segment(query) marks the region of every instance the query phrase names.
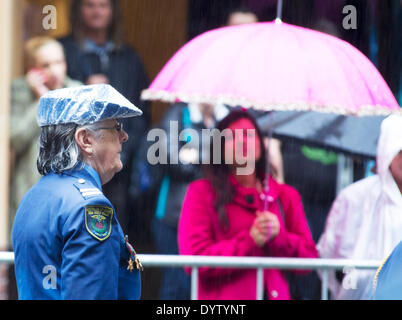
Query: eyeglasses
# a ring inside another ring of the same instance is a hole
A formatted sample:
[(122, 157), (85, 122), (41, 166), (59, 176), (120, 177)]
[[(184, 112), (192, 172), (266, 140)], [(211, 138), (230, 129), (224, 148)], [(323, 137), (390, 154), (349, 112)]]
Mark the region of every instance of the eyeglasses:
[(114, 126), (112, 127), (104, 127), (96, 128), (96, 130), (115, 130), (120, 133), (123, 129), (123, 124), (119, 122)]

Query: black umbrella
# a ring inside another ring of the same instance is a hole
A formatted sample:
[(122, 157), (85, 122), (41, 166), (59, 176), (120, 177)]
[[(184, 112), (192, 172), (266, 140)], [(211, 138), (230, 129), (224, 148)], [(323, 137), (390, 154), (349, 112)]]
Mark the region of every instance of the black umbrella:
[(331, 150), (353, 156), (357, 156), (375, 159), (378, 139), (380, 132), (381, 123), (385, 116), (365, 116), (361, 117), (340, 115), (328, 113), (297, 111), (275, 111), (264, 114), (258, 118), (258, 123), (263, 131), (268, 132), (272, 129), (272, 136), (281, 140), (285, 140), (290, 138), (298, 140), (306, 144)]

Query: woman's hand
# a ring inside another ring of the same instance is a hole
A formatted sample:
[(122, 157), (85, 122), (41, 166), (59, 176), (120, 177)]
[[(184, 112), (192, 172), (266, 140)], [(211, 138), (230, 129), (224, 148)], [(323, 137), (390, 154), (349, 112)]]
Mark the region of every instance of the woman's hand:
[(31, 69), (26, 75), (26, 80), (29, 86), (34, 94), (36, 99), (38, 99), (43, 95), (49, 91), (48, 87), (44, 84), (47, 80), (47, 76), (42, 70), (38, 69)]
[(253, 239), (257, 245), (257, 246), (262, 247), (267, 242), (275, 238), (279, 234), (280, 230), (280, 224), (278, 219), (276, 215), (268, 211), (260, 212), (262, 211), (256, 211), (257, 216), (250, 230), (250, 234)]

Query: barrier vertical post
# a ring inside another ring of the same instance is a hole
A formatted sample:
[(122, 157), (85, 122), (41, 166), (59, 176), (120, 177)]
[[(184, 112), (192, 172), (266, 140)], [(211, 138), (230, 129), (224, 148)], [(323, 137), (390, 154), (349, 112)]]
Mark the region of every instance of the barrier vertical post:
[(263, 300), (263, 287), (264, 289), (263, 282), (263, 268), (258, 268), (257, 271), (257, 285), (256, 283), (257, 292), (256, 297), (257, 295), (257, 300)]
[(322, 275), (321, 292), (321, 299), (324, 300), (328, 300), (328, 271), (327, 269), (323, 269), (322, 271)]
[(191, 300), (197, 300), (198, 298), (198, 267), (194, 267), (192, 268), (191, 277)]

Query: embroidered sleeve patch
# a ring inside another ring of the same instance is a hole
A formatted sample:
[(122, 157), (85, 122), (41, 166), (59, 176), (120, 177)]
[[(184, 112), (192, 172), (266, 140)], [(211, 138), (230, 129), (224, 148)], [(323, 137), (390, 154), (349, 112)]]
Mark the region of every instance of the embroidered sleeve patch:
[(87, 231), (96, 239), (102, 241), (108, 238), (111, 233), (112, 225), (113, 210), (111, 207), (96, 205), (93, 205), (85, 207), (85, 223)]

